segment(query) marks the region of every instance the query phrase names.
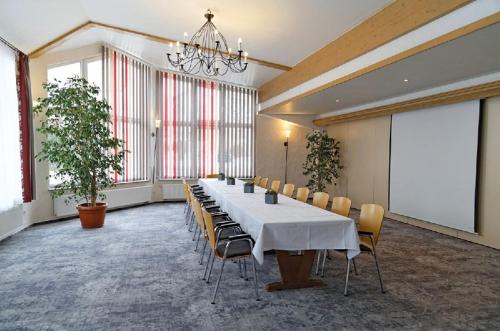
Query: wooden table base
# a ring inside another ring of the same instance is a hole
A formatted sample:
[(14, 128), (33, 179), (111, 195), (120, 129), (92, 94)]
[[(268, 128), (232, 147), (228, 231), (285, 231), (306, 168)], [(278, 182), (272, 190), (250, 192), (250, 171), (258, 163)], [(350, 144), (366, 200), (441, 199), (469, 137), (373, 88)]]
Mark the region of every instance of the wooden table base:
[(302, 251), (302, 254), (298, 255), (288, 251), (275, 250), (278, 261), (282, 281), (268, 284), (266, 286), (266, 291), (274, 291), (288, 289), (293, 289), (325, 286), (326, 284), (319, 280), (311, 279), (310, 278), (312, 268), (315, 258), (316, 250), (310, 250)]

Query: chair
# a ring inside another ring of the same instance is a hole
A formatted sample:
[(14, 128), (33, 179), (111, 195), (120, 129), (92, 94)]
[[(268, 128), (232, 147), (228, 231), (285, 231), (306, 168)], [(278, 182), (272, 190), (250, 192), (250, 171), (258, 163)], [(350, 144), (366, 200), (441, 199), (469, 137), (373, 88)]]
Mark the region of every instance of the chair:
[[(374, 257), (382, 293), (385, 293), (375, 247), (379, 239), (384, 217), (384, 210), (382, 206), (375, 204), (362, 204), (358, 226), (358, 234), (360, 238), (360, 248), (362, 253), (368, 252)], [(344, 295), (347, 296), (350, 267), (351, 260), (347, 259), (347, 269), (345, 286)], [(356, 266), (353, 258), (353, 262), (356, 272)]]
[[(331, 211), (341, 216), (348, 217), (350, 212), (351, 202), (350, 198), (344, 197), (334, 197), (332, 201), (332, 206)], [(327, 254), (327, 250), (323, 250), (318, 252), (318, 257), (316, 269), (316, 275), (320, 274), (319, 273), (319, 268), (322, 252), (323, 254), (322, 271), (321, 273), (324, 277), (324, 271)]]
[(332, 201), (332, 206), (331, 211), (335, 213), (336, 214), (346, 217), (348, 217), (350, 212), (351, 202), (350, 198), (344, 197), (334, 197)]
[(263, 188), (267, 188), (268, 180), (267, 176), (266, 178), (262, 178), (260, 182), (259, 186)]
[(325, 209), (327, 206), (329, 198), (329, 194), (324, 192), (315, 192), (313, 195), (313, 200), (312, 204), (316, 207), (323, 209)]
[(308, 199), (309, 195), (309, 189), (306, 187), (300, 187), (302, 188), (298, 188), (297, 191), (296, 199), (299, 201), (306, 203)]
[(284, 185), (282, 194), (286, 196), (291, 198), (293, 194), (294, 190), (294, 184), (292, 184), (288, 183)]
[[(221, 270), (216, 284), (211, 303), (215, 304), (216, 295), (220, 284), (225, 263), (227, 259), (236, 260), (240, 260), (249, 257), (252, 261), (254, 280), (254, 287), (257, 300), (259, 300), (255, 262), (252, 252), (253, 248), (253, 242), (251, 236), (248, 234), (240, 234), (226, 237), (228, 239), (220, 240), (216, 235), (215, 228), (212, 216), (206, 209), (202, 209), (203, 217), (205, 221), (206, 230), (208, 239), (208, 243), (210, 247), (209, 259), (205, 270), (203, 279), (205, 279), (208, 284), (215, 259), (217, 258), (222, 260)], [(244, 260), (245, 272), (246, 275), (246, 260)]]
[(261, 177), (262, 176), (255, 176), (254, 181), (254, 185), (260, 185)]
[(280, 184), (280, 180), (273, 180), (271, 183), (270, 190), (275, 192), (279, 192)]
[(220, 174), (209, 174), (205, 177), (209, 179), (218, 178), (218, 175)]

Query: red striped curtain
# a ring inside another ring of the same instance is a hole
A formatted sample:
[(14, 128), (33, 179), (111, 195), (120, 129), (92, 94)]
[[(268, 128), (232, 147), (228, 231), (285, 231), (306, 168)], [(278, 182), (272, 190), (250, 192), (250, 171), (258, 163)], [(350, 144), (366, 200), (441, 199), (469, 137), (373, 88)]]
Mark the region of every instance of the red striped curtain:
[(159, 152), (158, 161), (159, 175), (161, 179), (206, 177), (207, 175), (222, 172), (229, 176), (244, 177), (252, 177), (254, 170), (254, 128), (257, 97), (255, 89), (243, 88), (169, 72), (158, 71), (156, 76), (157, 94), (157, 118), (161, 120), (161, 125), (159, 131)]
[(150, 66), (117, 50), (104, 47), (103, 54), (103, 87), (104, 97), (112, 107), (112, 130), (114, 137), (124, 140), (124, 149), (128, 151), (123, 161), (123, 175), (114, 174), (115, 182), (129, 182), (147, 180), (149, 171), (148, 150), (149, 146), (150, 100), (152, 70)]
[(32, 106), (30, 84), (29, 61), (27, 55), (19, 51), (18, 50), (16, 57), (16, 73), (19, 113), (20, 137), (21, 156), (22, 178), (23, 202), (30, 202), (35, 198), (34, 187), (35, 189), (34, 162), (32, 124)]

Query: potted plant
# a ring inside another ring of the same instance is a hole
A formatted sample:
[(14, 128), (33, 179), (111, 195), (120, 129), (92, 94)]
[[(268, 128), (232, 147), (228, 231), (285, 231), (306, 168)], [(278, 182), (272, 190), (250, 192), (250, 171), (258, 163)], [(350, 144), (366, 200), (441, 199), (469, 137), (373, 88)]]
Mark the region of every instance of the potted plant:
[(40, 161), (48, 161), (54, 169), (50, 176), (60, 181), (51, 192), (53, 198), (68, 194), (67, 203), (71, 200), (76, 200), (82, 228), (95, 228), (103, 226), (107, 204), (102, 201), (105, 197), (101, 190), (114, 186), (114, 181), (111, 176), (112, 171), (121, 174), (124, 154), (123, 143), (120, 139), (113, 138), (110, 126), (110, 112), (111, 108), (106, 101), (98, 100), (99, 88), (82, 78), (74, 77), (68, 79), (64, 84), (57, 80), (42, 85), (47, 92), (47, 97), (38, 99), (38, 105), (32, 110), (38, 115), (45, 114), (41, 121), (41, 126), (37, 129), (45, 138), (41, 150), (35, 157)]
[(244, 193), (254, 193), (254, 183), (252, 182), (246, 182), (244, 185)]
[(278, 193), (272, 190), (267, 189), (265, 193), (265, 203), (268, 204), (277, 204), (278, 202)]
[(235, 178), (233, 177), (227, 177), (226, 179), (227, 185), (235, 185)]
[(343, 168), (340, 164), (340, 142), (333, 138), (329, 137), (325, 131), (314, 131), (306, 136), (307, 142), (306, 148), (310, 151), (309, 152), (303, 165), (303, 174), (310, 177), (307, 186), (312, 192), (322, 192), (325, 190), (326, 184), (336, 184), (336, 180), (340, 175), (340, 170)]
[(223, 173), (219, 173), (218, 178), (219, 181), (224, 181), (225, 179), (225, 174)]

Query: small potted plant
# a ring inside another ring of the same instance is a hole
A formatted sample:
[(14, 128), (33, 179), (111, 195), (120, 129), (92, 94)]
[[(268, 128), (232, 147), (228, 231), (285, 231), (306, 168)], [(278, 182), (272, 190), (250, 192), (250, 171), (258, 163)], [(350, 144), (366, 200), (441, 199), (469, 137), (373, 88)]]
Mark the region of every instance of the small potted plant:
[(227, 180), (227, 185), (235, 185), (235, 178), (233, 177), (227, 177), (226, 182)]
[(40, 161), (48, 161), (54, 168), (53, 174), (48, 175), (60, 181), (51, 192), (53, 198), (68, 194), (67, 203), (71, 200), (78, 202), (77, 208), (83, 228), (97, 228), (103, 226), (107, 205), (103, 200), (105, 196), (101, 191), (115, 185), (111, 175), (115, 172), (121, 175), (123, 158), (125, 152), (122, 148), (123, 142), (119, 139), (113, 137), (110, 128), (110, 107), (107, 102), (99, 99), (99, 88), (82, 78), (74, 77), (69, 79), (63, 84), (59, 81), (43, 84), (43, 88), (47, 91), (47, 97), (38, 99), (38, 105), (32, 110), (38, 115), (43, 114), (39, 131), (45, 138), (41, 150), (35, 157)]
[(252, 182), (246, 182), (244, 185), (244, 193), (254, 193), (254, 183)]
[(265, 193), (265, 203), (268, 204), (277, 204), (278, 202), (278, 193), (272, 190), (268, 189)]
[(219, 173), (218, 178), (219, 181), (224, 181), (225, 179), (225, 174), (223, 173)]

